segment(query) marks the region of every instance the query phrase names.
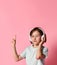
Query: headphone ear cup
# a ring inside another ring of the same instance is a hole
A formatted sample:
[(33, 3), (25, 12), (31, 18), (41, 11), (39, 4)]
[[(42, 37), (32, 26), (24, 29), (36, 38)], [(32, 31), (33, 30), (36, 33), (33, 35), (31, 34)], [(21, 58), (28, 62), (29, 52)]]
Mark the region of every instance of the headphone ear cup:
[(46, 34), (44, 34), (41, 36), (41, 40), (43, 40), (44, 37), (44, 42), (46, 42)]
[(30, 36), (29, 35), (29, 40), (31, 43), (32, 40)]
[(45, 41), (44, 42), (48, 41), (47, 40), (46, 33), (45, 35)]
[(41, 37), (41, 41), (44, 37), (44, 33)]

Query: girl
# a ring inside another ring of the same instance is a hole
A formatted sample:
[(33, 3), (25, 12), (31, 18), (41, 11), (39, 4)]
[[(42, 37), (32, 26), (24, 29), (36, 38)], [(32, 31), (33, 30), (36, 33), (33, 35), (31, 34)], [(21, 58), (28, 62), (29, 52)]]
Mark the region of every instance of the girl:
[(16, 37), (12, 39), (12, 44), (13, 54), (16, 61), (19, 61), (25, 58), (26, 60), (26, 65), (44, 65), (44, 59), (47, 57), (48, 53), (48, 48), (44, 47), (43, 45), (46, 41), (46, 35), (44, 31), (39, 27), (37, 27), (33, 28), (30, 32), (30, 39), (31, 45), (26, 48), (21, 54), (18, 54), (16, 50)]

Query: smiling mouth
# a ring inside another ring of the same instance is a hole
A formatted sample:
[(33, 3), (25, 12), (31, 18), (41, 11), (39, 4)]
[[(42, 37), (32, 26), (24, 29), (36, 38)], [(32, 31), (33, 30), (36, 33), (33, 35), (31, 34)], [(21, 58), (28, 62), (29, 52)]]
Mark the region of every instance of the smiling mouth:
[(36, 42), (38, 41), (33, 41)]

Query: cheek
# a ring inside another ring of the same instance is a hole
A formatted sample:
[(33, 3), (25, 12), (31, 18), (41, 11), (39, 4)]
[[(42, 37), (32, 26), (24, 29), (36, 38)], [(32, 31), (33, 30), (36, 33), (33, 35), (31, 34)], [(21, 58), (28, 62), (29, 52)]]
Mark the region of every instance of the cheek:
[(40, 41), (41, 39), (41, 37), (37, 37), (36, 40)]

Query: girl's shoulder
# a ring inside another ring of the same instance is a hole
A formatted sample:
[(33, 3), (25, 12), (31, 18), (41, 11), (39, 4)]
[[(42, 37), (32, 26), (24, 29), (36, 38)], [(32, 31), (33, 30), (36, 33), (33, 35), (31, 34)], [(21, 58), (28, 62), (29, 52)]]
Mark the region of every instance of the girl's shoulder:
[(42, 46), (42, 50), (44, 51), (48, 51), (48, 48), (46, 46)]

